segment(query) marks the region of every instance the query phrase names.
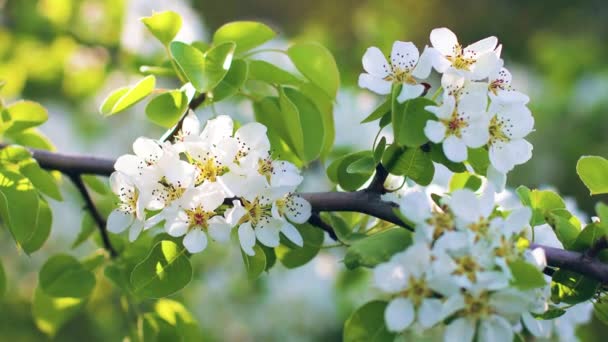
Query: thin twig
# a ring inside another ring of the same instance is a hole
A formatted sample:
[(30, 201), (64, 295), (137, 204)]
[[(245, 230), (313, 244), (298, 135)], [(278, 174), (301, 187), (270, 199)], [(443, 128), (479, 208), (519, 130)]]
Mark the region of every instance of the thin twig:
[(328, 234), (334, 241), (338, 241), (338, 238), (334, 230), (330, 225), (323, 221), (317, 212), (313, 212), (310, 217), (308, 222), (313, 225), (316, 226), (321, 229), (328, 233)]
[(585, 256), (592, 259), (596, 257), (603, 250), (608, 248), (608, 240), (607, 236), (601, 236), (601, 237), (597, 239), (593, 245), (585, 252)]
[(85, 202), (86, 208), (91, 214), (97, 226), (101, 236), (104, 247), (109, 253), (112, 258), (119, 256), (117, 252), (112, 245), (107, 232), (106, 227), (106, 222), (97, 209), (84, 183), (80, 174), (68, 173), (67, 175), (74, 184), (81, 194)]
[(369, 186), (364, 190), (371, 192), (377, 193), (379, 194), (383, 194), (387, 192), (384, 186), (384, 182), (385, 182), (389, 174), (387, 170), (381, 164), (376, 165), (376, 172)]

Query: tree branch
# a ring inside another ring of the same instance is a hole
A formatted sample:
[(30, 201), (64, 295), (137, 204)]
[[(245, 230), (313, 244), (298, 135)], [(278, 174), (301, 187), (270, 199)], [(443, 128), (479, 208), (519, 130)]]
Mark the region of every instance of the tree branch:
[(117, 252), (112, 245), (107, 232), (106, 227), (106, 222), (97, 209), (82, 179), (80, 174), (70, 173), (65, 173), (71, 180), (82, 195), (85, 202), (85, 206), (91, 214), (97, 226), (101, 236), (104, 247), (109, 253), (112, 258), (119, 256)]
[[(301, 196), (310, 202), (314, 213), (329, 211), (357, 212), (370, 215), (395, 224), (410, 230), (414, 229), (404, 223), (393, 210), (398, 207), (393, 203), (382, 201), (379, 193), (364, 190), (353, 192), (330, 192), (300, 193)], [(608, 285), (608, 265), (594, 257), (599, 251), (605, 248), (604, 244), (608, 245), (608, 241), (597, 243), (597, 247), (592, 247), (590, 252), (584, 253), (564, 250), (557, 248), (535, 244), (531, 244), (531, 248), (542, 248), (545, 252), (547, 260), (549, 266), (565, 269), (591, 277), (603, 283)], [(33, 149), (29, 149), (33, 156), (44, 169), (61, 171), (69, 176), (76, 174), (77, 175), (84, 173), (109, 176), (113, 171), (114, 160), (102, 158), (64, 154)], [(77, 177), (78, 181), (74, 179), (77, 186), (83, 182)], [(90, 202), (90, 197), (85, 197), (85, 201)], [(321, 229), (329, 229), (327, 224), (323, 222), (326, 227)], [(8, 145), (0, 144), (0, 149)], [(102, 237), (108, 235), (103, 232)]]
[(389, 174), (387, 170), (381, 164), (376, 165), (376, 172), (370, 184), (366, 189), (368, 191), (383, 194), (387, 192), (384, 186), (384, 182), (385, 182)]

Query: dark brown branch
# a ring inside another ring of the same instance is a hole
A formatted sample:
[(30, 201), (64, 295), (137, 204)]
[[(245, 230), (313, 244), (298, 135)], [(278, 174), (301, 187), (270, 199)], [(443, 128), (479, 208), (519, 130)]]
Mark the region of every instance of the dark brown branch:
[(181, 131), (184, 121), (190, 110), (194, 111), (197, 108), (205, 101), (206, 97), (206, 93), (202, 93), (192, 99), (188, 106), (188, 110), (182, 116), (178, 122), (171, 130), (166, 132), (161, 138), (160, 141), (167, 141), (173, 138)]
[(389, 174), (387, 170), (381, 164), (376, 165), (376, 172), (370, 184), (366, 189), (368, 191), (383, 194), (387, 192), (384, 186), (384, 182), (385, 182)]
[[(382, 201), (379, 193), (364, 190), (353, 192), (331, 192), (301, 193), (300, 195), (311, 203), (314, 212), (334, 211), (357, 212), (367, 214), (411, 230), (414, 230), (402, 221), (393, 210), (398, 207), (393, 203)], [(608, 285), (608, 264), (603, 263), (595, 257), (608, 242), (598, 242), (597, 247), (593, 247), (591, 252), (584, 253), (564, 250), (557, 248), (534, 244), (530, 248), (542, 248), (545, 252), (548, 265), (555, 268), (562, 268), (588, 276)], [(103, 175), (108, 175), (112, 173), (114, 160), (84, 156), (70, 155), (45, 151), (30, 149), (42, 168), (60, 171), (68, 175), (85, 173)], [(77, 177), (78, 181), (74, 181), (77, 186), (82, 181)], [(90, 197), (86, 198), (87, 203), (91, 203)], [(0, 143), (0, 148), (7, 146)]]
[(608, 237), (606, 236), (602, 236), (597, 240), (596, 240), (594, 244), (585, 252), (585, 256), (592, 259), (597, 257), (598, 254), (603, 250), (608, 248)]
[(95, 221), (101, 236), (104, 247), (109, 253), (112, 258), (119, 256), (117, 252), (112, 245), (107, 232), (106, 227), (106, 222), (97, 209), (82, 179), (80, 174), (71, 173), (67, 173), (68, 178), (69, 177), (81, 194), (85, 202), (86, 209), (89, 211)]

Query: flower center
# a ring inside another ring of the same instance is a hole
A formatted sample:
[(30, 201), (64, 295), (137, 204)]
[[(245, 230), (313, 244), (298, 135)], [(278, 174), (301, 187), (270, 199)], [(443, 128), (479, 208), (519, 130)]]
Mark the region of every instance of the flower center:
[(272, 164), (272, 159), (269, 157), (263, 159), (260, 158), (258, 161), (258, 173), (266, 177), (267, 181), (270, 182), (271, 177), (274, 170), (274, 168)]
[(490, 138), (488, 144), (490, 146), (495, 143), (500, 142), (509, 142), (510, 140), (509, 136), (511, 129), (513, 126), (510, 119), (502, 119), (497, 116), (499, 115), (494, 115), (490, 122), (489, 128), (489, 132)]
[(437, 211), (433, 212), (432, 217), (428, 221), (429, 224), (434, 227), (433, 240), (437, 239), (447, 231), (453, 231), (455, 227), (452, 214), (448, 212), (446, 207), (446, 211), (441, 212)]
[[(163, 186), (165, 191), (164, 198), (163, 198), (166, 205), (181, 197), (186, 190), (182, 185), (180, 181), (175, 184), (169, 183), (167, 179), (164, 177), (158, 182)], [(155, 193), (153, 190), (153, 194)]]
[(487, 317), (493, 313), (493, 309), (489, 306), (489, 296), (487, 292), (483, 292), (483, 293), (476, 297), (468, 293), (465, 293), (465, 305), (464, 312), (466, 316), (478, 319), (482, 318)]
[(131, 214), (135, 212), (137, 206), (137, 202), (139, 195), (137, 191), (133, 188), (127, 188), (121, 187), (118, 195), (121, 201), (118, 206), (121, 211)]
[(472, 282), (476, 281), (476, 272), (482, 268), (471, 255), (466, 255), (455, 259), (457, 265), (456, 269), (453, 273), (457, 275), (463, 275), (467, 277)]
[(243, 205), (247, 213), (240, 219), (239, 224), (249, 221), (254, 229), (262, 220), (268, 220), (272, 216), (271, 209), (272, 207), (269, 205), (262, 205), (257, 197), (254, 201), (248, 201), (242, 198)]
[(458, 113), (456, 109), (455, 109), (450, 118), (446, 120), (442, 120), (447, 129), (446, 135), (453, 135), (460, 138), (462, 137), (462, 129), (467, 127), (468, 123), (463, 116)]
[(216, 182), (218, 177), (223, 175), (229, 171), (227, 167), (221, 164), (215, 157), (207, 155), (200, 160), (196, 160), (194, 163), (197, 170), (196, 180), (195, 181), (196, 185), (199, 185), (205, 181)]
[(395, 83), (415, 85), (418, 83), (412, 75), (409, 69), (403, 69), (396, 67), (392, 67), (393, 72), (389, 75), (384, 78), (384, 80), (389, 81)]
[(422, 300), (431, 296), (432, 296), (433, 292), (427, 285), (425, 279), (421, 278), (419, 279), (410, 275), (409, 282), (409, 287), (402, 292), (403, 296), (408, 297), (414, 304), (417, 308), (421, 304)]
[(208, 220), (212, 217), (216, 215), (216, 213), (212, 211), (206, 211), (200, 206), (192, 209), (188, 209), (184, 210), (188, 218), (189, 228), (196, 227), (200, 227), (206, 230), (208, 227)]
[(451, 62), (453, 67), (457, 69), (463, 70), (470, 71), (470, 67), (477, 61), (473, 58), (464, 56), (463, 50), (461, 45), (457, 44), (454, 48), (454, 54), (445, 57)]

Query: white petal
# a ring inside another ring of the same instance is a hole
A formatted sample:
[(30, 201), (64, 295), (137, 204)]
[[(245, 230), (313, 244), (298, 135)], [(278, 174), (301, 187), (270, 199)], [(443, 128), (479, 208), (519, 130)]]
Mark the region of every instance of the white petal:
[(384, 314), (386, 325), (388, 330), (394, 332), (400, 332), (404, 330), (410, 326), (413, 322), (415, 313), (413, 304), (410, 300), (400, 297), (391, 301), (386, 308)]
[(232, 227), (231, 225), (227, 223), (225, 219), (221, 217), (216, 216), (209, 219), (209, 226), (208, 230), (209, 234), (213, 240), (221, 242), (226, 242), (229, 240)]
[(235, 138), (249, 147), (254, 151), (267, 152), (270, 148), (270, 144), (268, 138), (266, 134), (267, 130), (265, 126), (261, 124), (256, 122), (252, 122), (245, 125), (239, 128), (235, 134)]
[(406, 288), (407, 284), (407, 274), (403, 266), (395, 262), (388, 262), (377, 265), (373, 270), (375, 286), (386, 293), (396, 293)]
[(420, 224), (424, 222), (431, 217), (431, 207), (428, 198), (426, 194), (420, 191), (415, 191), (406, 194), (402, 198), (399, 204), (402, 214), (407, 218), (416, 224)]
[[(451, 322), (447, 327), (444, 333), (444, 342), (452, 342), (456, 341), (461, 342), (472, 342), (475, 334), (475, 322), (469, 319), (463, 318), (458, 318)], [(490, 340), (481, 340), (484, 341), (492, 341)]]
[(466, 78), (460, 73), (450, 69), (449, 69), (442, 75), (441, 82), (442, 86), (448, 94), (454, 93), (454, 92), (463, 87)]
[(446, 55), (453, 55), (455, 51), (454, 52), (454, 48), (458, 45), (458, 41), (456, 35), (450, 30), (446, 28), (438, 28), (432, 30), (430, 34), (430, 40), (434, 48), (438, 50), (441, 54)]
[(303, 239), (300, 233), (293, 225), (286, 221), (284, 221), (281, 227), (281, 232), (291, 241), (298, 246), (301, 247), (303, 246)]
[(202, 139), (209, 144), (216, 144), (224, 138), (233, 136), (233, 122), (230, 116), (224, 115), (220, 115), (215, 118), (207, 121), (204, 129), (201, 134)]
[(484, 54), (479, 57), (475, 63), (471, 68), (471, 74), (472, 72), (471, 79), (474, 80), (480, 80), (488, 77), (491, 72), (497, 68), (499, 62), (499, 58), (494, 53), (490, 52)]
[(513, 231), (518, 232), (522, 231), (526, 227), (528, 226), (532, 215), (531, 209), (528, 207), (522, 207), (512, 211), (506, 219), (505, 224), (506, 227), (510, 227)]
[(107, 222), (107, 231), (117, 234), (122, 232), (126, 229), (133, 223), (134, 217), (132, 214), (126, 213), (115, 208), (108, 217)]
[(135, 220), (133, 224), (130, 226), (129, 230), (129, 234), (128, 238), (130, 242), (132, 242), (136, 240), (142, 231), (144, 227), (144, 222), (139, 220)]
[(255, 250), (254, 252), (253, 248), (256, 242), (256, 235), (249, 222), (244, 222), (238, 229), (238, 235), (242, 250), (248, 255), (252, 256), (255, 255)]
[(194, 174), (195, 170), (193, 166), (187, 162), (182, 160), (175, 159), (171, 162), (171, 166), (164, 167), (166, 179), (173, 185), (180, 188), (187, 188), (193, 181)]
[(438, 299), (428, 298), (423, 300), (419, 309), (417, 313), (418, 317), (418, 321), (423, 328), (429, 328), (433, 326), (442, 320), (443, 320), (442, 314), (443, 302)]
[(446, 96), (441, 106), (426, 106), (424, 109), (432, 113), (436, 116), (441, 119), (449, 119), (452, 115), (454, 111), (456, 105), (456, 101), (455, 97), (451, 96)]
[(184, 247), (191, 253), (197, 253), (202, 251), (206, 248), (207, 244), (207, 238), (205, 233), (200, 229), (193, 229), (184, 237), (183, 242)]
[(198, 135), (200, 130), (200, 122), (197, 117), (193, 111), (189, 110), (188, 114), (186, 116), (183, 121), (182, 126), (182, 134), (186, 136), (189, 135)]
[(380, 95), (385, 95), (391, 93), (392, 82), (383, 79), (366, 73), (362, 73), (359, 77), (358, 82), (359, 87), (363, 88), (368, 89)]
[(140, 137), (135, 140), (133, 144), (133, 149), (135, 153), (138, 157), (142, 158), (150, 164), (154, 164), (160, 159), (163, 154), (162, 148), (157, 141), (148, 138)]
[(431, 141), (435, 143), (440, 143), (445, 137), (446, 128), (443, 123), (436, 121), (430, 120), (425, 124), (424, 132), (427, 138)]
[(462, 129), (461, 131), (463, 140), (468, 147), (474, 148), (478, 148), (485, 145), (489, 140), (489, 129), (488, 122), (485, 118), (471, 123), (468, 127)]
[(119, 156), (114, 165), (115, 170), (123, 173), (126, 175), (133, 177), (142, 175), (143, 169), (145, 167), (145, 163), (143, 159), (137, 156), (129, 154)]
[(280, 244), (280, 239), (279, 234), (280, 228), (274, 220), (266, 223), (263, 222), (258, 224), (255, 229), (255, 234), (258, 240), (264, 245), (268, 247), (276, 247)]
[(488, 167), (487, 172), (487, 176), (488, 181), (492, 183), (498, 193), (504, 191), (506, 184), (506, 173), (501, 172), (497, 170), (496, 169), (491, 163)]
[(509, 322), (505, 319), (501, 317), (496, 315), (492, 315), (491, 317), (482, 320), (479, 327), (479, 340), (482, 341), (505, 342), (512, 342), (514, 337), (513, 328)]
[(551, 334), (552, 328), (551, 330), (552, 322), (550, 321), (537, 319), (533, 317), (530, 313), (527, 312), (522, 315), (522, 320), (525, 326), (530, 333), (536, 337), (549, 338)]
[(391, 68), (382, 52), (376, 47), (371, 47), (366, 50), (363, 56), (362, 61), (363, 67), (366, 72), (378, 78), (384, 78), (392, 72)]
[(309, 202), (300, 196), (292, 195), (287, 210), (285, 214), (289, 220), (293, 222), (298, 224), (302, 224), (306, 222), (310, 218), (311, 214), (311, 206)]
[(446, 138), (443, 142), (443, 149), (444, 153), (448, 159), (454, 162), (461, 162), (467, 160), (467, 148), (465, 144), (462, 139), (458, 138), (452, 135)]
[(504, 121), (509, 120), (504, 125), (502, 130), (507, 136), (513, 140), (516, 139), (523, 138), (533, 131), (534, 119), (529, 109), (523, 105), (511, 105), (504, 108), (503, 112), (498, 114), (498, 118)]
[(419, 58), (419, 52), (416, 46), (411, 42), (395, 41), (392, 47), (391, 56), (391, 64), (394, 68), (402, 70), (413, 70), (417, 63)]
[(165, 229), (168, 234), (174, 237), (178, 237), (183, 236), (187, 232), (189, 227), (188, 223), (178, 219), (176, 220), (168, 221), (165, 225)]
[(400, 103), (402, 103), (410, 99), (416, 98), (420, 96), (424, 91), (425, 87), (423, 85), (419, 84), (413, 85), (407, 84), (403, 84), (402, 89), (397, 99)]
[[(464, 49), (463, 53), (469, 56), (473, 56), (477, 55), (478, 56), (489, 52), (493, 52), (497, 45), (498, 41), (497, 37), (491, 36), (471, 44)], [(494, 56), (498, 57), (495, 53)]]
[(430, 74), (433, 63), (433, 58), (435, 58), (434, 54), (437, 51), (431, 48), (426, 47), (420, 57), (416, 66), (412, 72), (412, 76), (413, 76), (419, 79), (426, 79)]

